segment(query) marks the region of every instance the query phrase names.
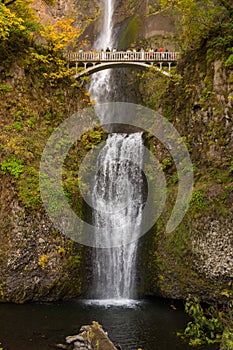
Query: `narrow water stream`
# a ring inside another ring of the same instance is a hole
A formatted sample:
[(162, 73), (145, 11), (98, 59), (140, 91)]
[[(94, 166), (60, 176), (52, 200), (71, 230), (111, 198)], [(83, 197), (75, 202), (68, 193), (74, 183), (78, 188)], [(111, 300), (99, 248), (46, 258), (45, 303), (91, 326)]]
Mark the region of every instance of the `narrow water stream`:
[[(94, 44), (94, 48), (98, 51), (105, 50), (108, 48), (112, 48), (114, 43), (113, 32), (113, 24), (114, 4), (114, 0), (105, 0), (104, 3), (102, 21), (102, 25), (101, 30)], [(94, 74), (91, 77), (91, 81), (89, 89), (90, 94), (92, 99), (98, 102), (107, 102), (110, 93), (112, 88), (111, 79), (111, 70), (107, 69)]]

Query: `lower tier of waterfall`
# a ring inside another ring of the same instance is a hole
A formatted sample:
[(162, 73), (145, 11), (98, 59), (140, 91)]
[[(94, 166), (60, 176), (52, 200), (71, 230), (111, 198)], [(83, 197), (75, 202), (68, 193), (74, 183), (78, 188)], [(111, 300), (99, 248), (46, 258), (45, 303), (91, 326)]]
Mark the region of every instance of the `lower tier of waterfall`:
[(95, 292), (95, 297), (101, 299), (126, 299), (136, 297), (135, 292), (137, 241), (140, 234), (140, 227), (142, 212), (143, 190), (143, 178), (142, 174), (143, 158), (143, 142), (141, 133), (125, 134), (114, 133), (109, 135), (105, 145), (98, 156), (93, 195), (93, 207), (98, 209), (94, 212), (93, 218), (93, 222), (96, 227), (101, 228), (101, 235), (95, 238), (110, 242), (111, 248), (98, 248), (94, 251), (93, 262), (93, 283), (92, 287)]

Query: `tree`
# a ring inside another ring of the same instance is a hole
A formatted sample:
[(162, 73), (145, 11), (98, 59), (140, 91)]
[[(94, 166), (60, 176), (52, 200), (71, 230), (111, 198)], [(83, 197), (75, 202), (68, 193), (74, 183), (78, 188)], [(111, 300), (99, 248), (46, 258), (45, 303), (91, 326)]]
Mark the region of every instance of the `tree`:
[(41, 28), (40, 34), (44, 37), (47, 43), (48, 49), (54, 51), (66, 49), (67, 45), (71, 45), (75, 43), (80, 35), (81, 31), (73, 27), (72, 25), (74, 21), (72, 18), (65, 18), (56, 22), (56, 24), (43, 26), (43, 28)]
[(26, 28), (25, 27), (23, 23), (24, 22), (22, 18), (17, 17), (17, 15), (0, 2), (0, 39), (2, 40), (6, 40), (9, 38), (10, 34), (18, 31), (22, 31)]
[[(25, 0), (9, 1), (3, 2), (0, 0), (0, 39), (3, 40), (9, 39), (11, 37), (24, 39), (25, 37), (31, 38), (38, 29), (40, 25), (38, 20), (34, 12), (30, 6), (32, 0)], [(9, 3), (13, 6), (8, 7)]]
[(214, 35), (224, 35), (220, 32), (224, 27), (226, 22), (228, 23), (233, 11), (233, 6), (229, 0), (160, 0), (161, 9), (171, 10), (177, 14), (177, 24), (180, 35), (180, 45), (182, 50), (196, 49), (203, 45), (207, 39)]

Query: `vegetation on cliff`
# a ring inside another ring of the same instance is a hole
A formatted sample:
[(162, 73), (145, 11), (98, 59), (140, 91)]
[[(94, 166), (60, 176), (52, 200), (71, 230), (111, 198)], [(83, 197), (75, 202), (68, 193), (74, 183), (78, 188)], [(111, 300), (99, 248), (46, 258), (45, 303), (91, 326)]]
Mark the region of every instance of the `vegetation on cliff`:
[[(233, 7), (230, 1), (226, 0), (203, 0), (199, 1), (193, 0), (161, 0), (160, 2), (162, 10), (167, 10), (169, 9), (173, 11), (174, 15), (177, 15), (177, 24), (179, 36), (179, 43), (181, 48), (186, 51), (192, 49), (197, 49), (209, 42), (213, 40), (215, 44), (215, 49), (223, 54), (225, 54), (222, 49), (224, 45), (231, 46), (232, 38), (232, 21)], [(226, 54), (232, 54), (229, 50)], [(216, 44), (220, 44), (220, 46)]]
[[(0, 167), (1, 189), (0, 223), (1, 231), (0, 236), (1, 240), (0, 267), (1, 272), (0, 285), (0, 301), (6, 301), (23, 302), (31, 300), (55, 300), (79, 295), (83, 288), (83, 276), (84, 252), (82, 247), (67, 239), (52, 226), (43, 208), (39, 188), (39, 172), (40, 158), (47, 140), (55, 128), (65, 119), (84, 107), (89, 105), (89, 97), (85, 90), (72, 79), (73, 70), (68, 68), (62, 53), (67, 44), (72, 45), (81, 32), (73, 27), (71, 18), (63, 18), (53, 25), (42, 26), (30, 5), (31, 1), (24, 1), (18, 0), (11, 3), (0, 1), (0, 57), (1, 61), (0, 72), (1, 131), (0, 144)], [(67, 165), (64, 169), (64, 191), (70, 199), (75, 181), (71, 181), (75, 176)], [(91, 138), (79, 143), (79, 160), (85, 155), (87, 144)], [(76, 210), (82, 216), (82, 205), (79, 196), (76, 192), (74, 204)]]
[[(195, 184), (189, 211), (177, 230), (168, 236), (164, 232), (164, 227), (176, 195), (178, 180), (175, 167), (169, 155), (154, 139), (149, 137), (150, 146), (166, 169), (169, 199), (166, 206), (164, 218), (159, 220), (155, 229), (153, 246), (149, 248), (150, 256), (147, 260), (146, 277), (148, 293), (158, 293), (162, 295), (175, 297), (180, 296), (184, 298), (191, 294), (194, 298), (189, 299), (186, 310), (195, 320), (187, 326), (185, 334), (192, 345), (222, 341), (221, 349), (230, 349), (232, 345), (232, 299), (233, 295), (232, 274), (232, 217), (233, 181), (232, 164), (233, 140), (232, 136), (233, 90), (233, 66), (232, 5), (230, 1), (213, 0), (203, 1), (163, 1), (159, 2), (161, 6), (155, 6), (154, 11), (171, 10), (177, 21), (177, 32), (176, 45), (181, 54), (181, 58), (176, 69), (172, 73), (171, 78), (167, 80), (157, 74), (153, 69), (142, 73), (139, 85), (143, 103), (153, 109), (157, 110), (171, 121), (181, 135), (189, 150), (194, 168)], [(214, 313), (206, 316), (195, 296), (204, 301), (229, 304), (229, 308), (225, 307), (216, 309)], [(146, 45), (156, 46), (157, 38), (150, 38)]]

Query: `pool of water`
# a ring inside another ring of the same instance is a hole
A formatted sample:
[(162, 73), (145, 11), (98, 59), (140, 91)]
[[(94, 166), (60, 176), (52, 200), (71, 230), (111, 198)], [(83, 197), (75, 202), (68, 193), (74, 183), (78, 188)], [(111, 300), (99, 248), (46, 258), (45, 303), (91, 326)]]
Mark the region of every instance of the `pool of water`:
[[(176, 332), (182, 330), (189, 319), (183, 310), (183, 303), (161, 299), (149, 299), (151, 300), (132, 301), (126, 300), (122, 302), (86, 300), (76, 300), (51, 304), (28, 304), (24, 305), (6, 304), (0, 304), (0, 340), (6, 350), (51, 350), (53, 344), (63, 342), (67, 335), (77, 334), (81, 326), (85, 324), (89, 324), (93, 321), (98, 321), (108, 333), (111, 340), (116, 344), (120, 344), (123, 350), (136, 350), (141, 347), (144, 350), (191, 350), (192, 348), (185, 344), (176, 336)], [(198, 349), (218, 349), (215, 347), (205, 347)]]

